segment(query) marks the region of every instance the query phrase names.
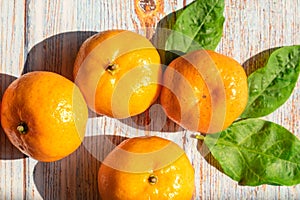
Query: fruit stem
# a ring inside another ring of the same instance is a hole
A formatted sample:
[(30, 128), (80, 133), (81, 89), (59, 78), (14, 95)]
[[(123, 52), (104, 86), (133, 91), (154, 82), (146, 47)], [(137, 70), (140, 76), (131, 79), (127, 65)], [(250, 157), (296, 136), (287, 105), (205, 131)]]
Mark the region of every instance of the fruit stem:
[(158, 180), (157, 176), (156, 176), (152, 174), (152, 175), (149, 176), (148, 181), (151, 185), (152, 185), (156, 184)]
[(112, 74), (114, 74), (118, 67), (118, 65), (114, 63), (112, 63), (108, 64), (108, 66), (106, 68), (106, 70)]
[(198, 134), (195, 136), (195, 138), (203, 141), (205, 138), (205, 136)]
[(20, 134), (26, 134), (28, 130), (28, 127), (26, 123), (24, 122), (20, 122), (18, 126), (17, 125), (17, 130), (18, 130)]

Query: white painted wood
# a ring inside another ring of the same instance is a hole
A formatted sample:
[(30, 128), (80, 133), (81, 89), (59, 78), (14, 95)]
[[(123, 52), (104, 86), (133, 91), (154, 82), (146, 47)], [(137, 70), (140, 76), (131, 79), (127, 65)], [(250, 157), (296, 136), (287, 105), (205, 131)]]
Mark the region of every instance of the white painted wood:
[[(195, 168), (196, 176), (196, 186), (195, 199), (300, 199), (300, 186), (284, 187), (263, 185), (258, 187), (242, 187), (210, 165), (200, 154), (197, 148), (197, 141), (191, 137), (194, 133), (186, 131), (167, 120), (162, 132), (158, 131), (164, 124), (165, 117), (157, 105), (148, 112), (158, 121), (147, 126), (142, 126), (144, 120), (143, 115), (132, 119), (117, 120), (106, 117), (90, 117), (85, 141), (82, 146), (74, 153), (63, 160), (51, 163), (42, 163), (25, 157), (13, 147), (5, 137), (2, 130), (0, 140), (0, 199), (100, 199), (97, 189), (97, 182), (96, 177), (100, 162), (123, 137), (129, 137), (145, 135), (158, 135), (172, 140), (184, 148)], [(86, 1), (74, 0), (55, 1), (49, 0), (42, 1), (38, 0), (14, 0), (10, 1), (0, 0), (0, 65), (3, 91), (6, 85), (25, 71), (36, 70), (49, 70), (58, 72), (71, 79), (72, 65), (78, 49), (83, 40), (95, 32), (111, 29), (123, 29), (132, 30), (150, 38), (158, 21), (171, 12), (181, 8), (193, 0), (156, 0), (160, 7), (158, 12), (145, 17), (137, 14), (141, 12), (134, 1), (112, 0), (92, 0)], [(223, 37), (217, 51), (232, 57), (247, 66), (253, 57), (268, 49), (285, 45), (300, 44), (300, 0), (271, 0), (267, 1), (255, 0), (226, 0), (225, 15), (226, 19)], [(266, 119), (279, 123), (300, 137), (300, 81), (297, 85), (290, 99), (279, 109), (274, 113), (266, 117)]]
[[(1, 96), (7, 85), (18, 75), (18, 71), (21, 69), (25, 59), (24, 30), (24, 21), (25, 11), (23, 2), (17, 6), (18, 2), (10, 1), (0, 1), (0, 11), (1, 15), (0, 26), (0, 64)], [(0, 199), (22, 199), (25, 193), (23, 184), (24, 182), (24, 156), (15, 148), (10, 143), (1, 130), (0, 141), (1, 141), (0, 148), (0, 171), (1, 175), (0, 182)]]

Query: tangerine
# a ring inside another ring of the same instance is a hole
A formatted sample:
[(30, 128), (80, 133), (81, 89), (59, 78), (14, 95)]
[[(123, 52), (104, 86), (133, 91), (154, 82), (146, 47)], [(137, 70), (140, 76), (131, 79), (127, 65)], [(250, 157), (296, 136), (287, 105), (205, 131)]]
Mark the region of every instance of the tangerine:
[(186, 154), (178, 145), (173, 142), (163, 138), (155, 136), (145, 136), (143, 137), (137, 137), (128, 139), (119, 144), (104, 160), (99, 169), (98, 178), (98, 186), (100, 194), (103, 200), (134, 200), (163, 199), (174, 200), (191, 199), (194, 191), (194, 170)]
[(153, 102), (157, 99), (161, 88), (160, 83), (162, 76), (162, 70), (160, 64), (160, 56), (155, 48), (148, 39), (134, 32), (122, 30), (108, 30), (94, 35), (89, 38), (82, 44), (75, 61), (73, 74), (75, 82), (81, 90), (90, 109), (98, 114), (105, 115), (116, 118), (127, 118), (141, 113), (148, 109)]
[(47, 162), (59, 160), (69, 155), (79, 147), (85, 134), (85, 130), (88, 114), (87, 106), (81, 93), (77, 86), (72, 82), (66, 78), (56, 73), (43, 71), (35, 71), (23, 75), (11, 83), (4, 93), (2, 101), (1, 118), (1, 123), (4, 131), (13, 145), (17, 147), (23, 153), (37, 160)]
[(181, 126), (189, 130), (205, 133), (215, 133), (224, 130), (236, 120), (242, 113), (246, 106), (248, 98), (248, 93), (247, 76), (242, 66), (234, 59), (216, 52), (209, 50), (197, 50), (177, 58), (170, 63), (165, 72), (163, 78), (163, 87), (161, 91), (160, 100), (161, 104), (165, 111), (167, 116)]

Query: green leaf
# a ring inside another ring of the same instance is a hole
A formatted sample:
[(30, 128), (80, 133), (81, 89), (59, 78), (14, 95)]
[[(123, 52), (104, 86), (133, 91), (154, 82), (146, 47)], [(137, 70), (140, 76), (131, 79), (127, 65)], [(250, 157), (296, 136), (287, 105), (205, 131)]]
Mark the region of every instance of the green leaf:
[(171, 51), (179, 51), (185, 53), (195, 50), (200, 49), (207, 49), (214, 50), (217, 46), (222, 36), (223, 28), (223, 24), (225, 19), (223, 15), (224, 7), (224, 0), (196, 0), (183, 9), (177, 12), (177, 18), (174, 25), (170, 27), (173, 30), (167, 39), (166, 44), (166, 50)]
[(245, 110), (241, 116), (243, 118), (252, 118), (265, 116), (271, 113), (284, 104), (291, 94), (293, 90), (298, 79), (300, 68), (300, 45), (296, 46), (288, 46), (280, 48), (276, 50), (271, 54), (267, 63), (264, 67), (257, 70), (252, 73), (248, 78), (249, 95), (248, 104)]
[(262, 184), (281, 185), (292, 186), (300, 183), (300, 141), (291, 133), (280, 125), (260, 119), (245, 119), (234, 123), (227, 129), (217, 134), (208, 135), (204, 138), (204, 142), (211, 152), (213, 156), (220, 164), (225, 174), (237, 181), (242, 185), (256, 186)]

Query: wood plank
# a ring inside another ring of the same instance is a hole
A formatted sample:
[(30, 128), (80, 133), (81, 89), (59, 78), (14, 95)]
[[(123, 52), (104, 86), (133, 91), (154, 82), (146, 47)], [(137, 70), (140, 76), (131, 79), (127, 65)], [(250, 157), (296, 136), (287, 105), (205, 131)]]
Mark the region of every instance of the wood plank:
[[(24, 38), (24, 27), (25, 5), (23, 1), (0, 1), (0, 11), (1, 15), (0, 26), (0, 65), (1, 97), (6, 88), (18, 75), (19, 70), (24, 60), (25, 53), (24, 48), (25, 43)], [(9, 142), (1, 127), (0, 134), (0, 172), (1, 176), (0, 181), (0, 199), (22, 199), (25, 194), (24, 187), (25, 178), (23, 173), (25, 169), (24, 162), (24, 156)]]
[[(196, 133), (184, 130), (167, 119), (159, 106), (155, 105), (147, 112), (152, 120), (148, 126), (144, 125), (146, 116), (140, 116), (124, 120), (117, 120), (106, 117), (90, 116), (88, 124), (87, 135), (82, 146), (70, 156), (60, 161), (49, 163), (38, 162), (30, 158), (26, 158), (14, 148), (4, 136), (2, 131), (0, 139), (0, 173), (3, 177), (0, 181), (0, 199), (100, 199), (97, 189), (97, 172), (101, 162), (112, 149), (116, 145), (125, 138), (144, 135), (158, 135), (172, 140), (184, 148), (195, 168), (196, 178), (196, 184), (195, 199), (300, 199), (300, 185), (289, 187), (270, 186), (248, 187), (238, 186), (236, 182), (220, 172), (212, 166), (200, 154), (197, 148), (198, 142), (191, 136)], [(57, 72), (72, 80), (72, 66), (78, 49), (84, 40), (95, 32), (111, 29), (125, 29), (134, 31), (151, 38), (160, 19), (193, 1), (191, 0), (156, 0), (157, 5), (151, 5), (158, 9), (154, 12), (146, 12), (145, 1), (102, 0), (74, 1), (69, 0), (61, 1), (41, 1), (37, 0), (27, 1), (16, 0), (12, 1), (0, 1), (0, 11), (1, 15), (0, 28), (0, 60), (2, 92), (8, 84), (22, 73), (34, 70), (48, 70)], [(263, 51), (276, 47), (287, 45), (300, 44), (300, 13), (300, 0), (280, 1), (272, 0), (268, 1), (252, 0), (239, 1), (233, 0), (225, 0), (225, 15), (226, 19), (223, 37), (217, 51), (225, 54), (234, 58), (247, 67), (263, 57)], [(265, 118), (280, 124), (287, 128), (300, 138), (300, 80), (295, 89), (290, 99), (278, 110)]]

